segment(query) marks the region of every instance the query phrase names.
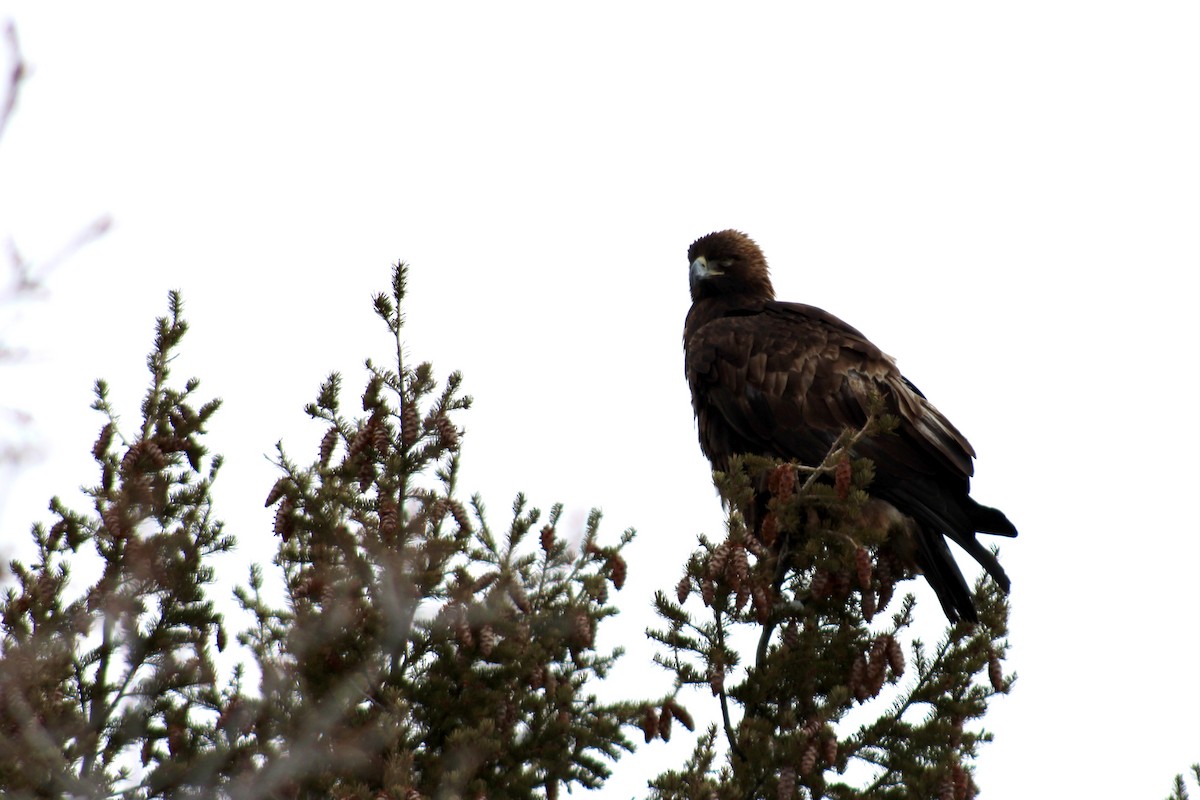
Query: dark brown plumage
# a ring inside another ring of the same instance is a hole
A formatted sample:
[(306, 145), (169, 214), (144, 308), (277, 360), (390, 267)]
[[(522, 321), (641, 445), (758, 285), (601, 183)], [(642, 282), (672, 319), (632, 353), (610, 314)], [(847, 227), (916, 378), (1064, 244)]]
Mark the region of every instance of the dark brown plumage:
[(816, 307), (776, 301), (763, 253), (746, 234), (729, 230), (703, 236), (688, 249), (692, 303), (684, 329), (685, 368), (699, 429), (701, 447), (715, 469), (726, 469), (731, 456), (754, 454), (818, 465), (845, 428), (859, 428), (866, 422), (869, 397), (877, 393), (900, 423), (896, 433), (859, 441), (854, 455), (873, 459), (877, 473), (869, 491), (892, 518), (898, 510), (916, 541), (917, 561), (950, 619), (978, 619), (967, 584), (944, 538), (948, 536), (970, 553), (1007, 592), (1009, 579), (991, 552), (976, 539), (976, 532), (1013, 536), (1018, 532), (1001, 511), (981, 505), (968, 497), (975, 453), (964, 436), (900, 372), (893, 361), (852, 326)]

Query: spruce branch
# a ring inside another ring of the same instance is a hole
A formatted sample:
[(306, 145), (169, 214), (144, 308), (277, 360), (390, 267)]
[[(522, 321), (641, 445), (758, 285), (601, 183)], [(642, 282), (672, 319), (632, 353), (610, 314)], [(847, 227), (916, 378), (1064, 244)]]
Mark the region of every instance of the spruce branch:
[[(4, 638), (0, 650), (0, 718), (26, 732), (24, 745), (34, 740), (39, 759), (31, 763), (19, 740), (0, 741), (0, 776), (25, 776), (4, 782), (4, 789), (16, 798), (48, 791), (90, 796), (163, 792), (209, 772), (181, 769), (180, 762), (210, 731), (195, 715), (214, 706), (216, 694), (211, 638), (224, 643), (222, 620), (205, 594), (214, 572), (203, 560), (233, 547), (212, 512), (210, 489), (221, 463), (212, 457), (205, 472), (200, 436), (219, 403), (209, 400), (196, 410), (189, 403), (199, 384), (192, 379), (177, 389), (170, 381), (167, 367), (186, 330), (178, 294), (171, 293), (168, 316), (158, 321), (155, 345), (148, 359), (152, 375), (137, 435), (128, 440), (122, 433), (102, 380), (97, 382), (94, 407), (107, 418), (91, 451), (101, 472), (99, 484), (84, 490), (93, 507), (88, 514), (75, 513), (56, 497), (49, 506), (57, 520), (48, 530), (36, 524), (32, 531), (40, 558), (29, 569), (14, 561), (14, 571), (24, 578), (22, 590), (6, 592), (3, 611)], [(70, 562), (86, 545), (101, 565), (101, 577), (77, 598), (65, 593)], [(33, 668), (44, 682), (28, 682), (20, 670)], [(98, 642), (90, 633), (99, 627)]]
[[(666, 648), (654, 660), (674, 673), (677, 687), (708, 680), (725, 734), (726, 766), (709, 766), (703, 777), (720, 797), (794, 796), (803, 789), (812, 795), (845, 798), (888, 796), (899, 787), (918, 796), (964, 797), (975, 791), (969, 762), (990, 735), (969, 726), (984, 714), (989, 698), (1010, 688), (1013, 678), (1002, 674), (1000, 662), (1005, 652), (1007, 606), (1001, 591), (985, 578), (975, 589), (981, 625), (954, 624), (929, 659), (920, 642), (911, 642), (913, 668), (908, 670), (904, 650), (916, 600), (907, 595), (886, 625), (879, 616), (892, 602), (898, 584), (917, 575), (913, 549), (905, 530), (881, 527), (866, 490), (874, 474), (870, 461), (853, 457), (853, 449), (865, 437), (887, 435), (895, 422), (873, 411), (860, 429), (843, 433), (814, 468), (752, 457), (734, 460), (727, 472), (713, 475), (729, 511), (727, 536), (719, 543), (704, 539), (690, 559), (674, 600), (659, 592), (654, 605), (667, 627), (647, 633)], [(735, 671), (738, 655), (727, 647), (731, 629), (753, 630), (756, 642), (751, 663)], [(854, 760), (871, 766), (870, 777), (858, 787), (838, 778)], [(678, 773), (665, 773), (654, 785), (659, 797), (680, 797)], [(846, 725), (849, 712), (875, 708), (874, 716), (855, 730)], [(707, 622), (694, 622), (687, 605), (694, 603), (709, 617)], [(755, 534), (742, 522), (746, 514), (757, 515)], [(923, 720), (911, 719), (917, 708), (928, 710)], [(755, 498), (767, 491), (765, 509)]]
[[(596, 649), (597, 629), (617, 611), (609, 598), (626, 583), (632, 528), (613, 541), (601, 534), (601, 514), (593, 509), (577, 547), (556, 533), (564, 508), (555, 504), (546, 516), (519, 494), (506, 527), (490, 525), (482, 499), (459, 500), (458, 478), (463, 432), (456, 419), (471, 403), (456, 372), (439, 385), (427, 362), (408, 369), (401, 359), (403, 265), (396, 265), (392, 295), (375, 298), (376, 309), (398, 341), (395, 366), (367, 363), (360, 415), (342, 408), (342, 376), (330, 373), (304, 411), (324, 428), (312, 460), (295, 457), (279, 442), (275, 458), (280, 475), (266, 493), (279, 544), (272, 567), (283, 580), (282, 599), (268, 591), (265, 566), (254, 565), (234, 596), (252, 620), (234, 639), (244, 660), (223, 684), (217, 677), (212, 648), (227, 649), (224, 622), (205, 593), (214, 576), (213, 558), (234, 546), (212, 508), (211, 487), (222, 461), (205, 450), (206, 427), (220, 402), (199, 400), (197, 380), (178, 385), (171, 374), (174, 355), (187, 330), (181, 299), (173, 292), (146, 362), (151, 376), (137, 427), (124, 429), (101, 380), (93, 404), (105, 421), (91, 449), (101, 476), (86, 492), (92, 508), (81, 514), (52, 499), (53, 525), (33, 525), (36, 561), (11, 565), (17, 585), (6, 592), (0, 617), (0, 788), (6, 796), (155, 797), (555, 797), (562, 787), (600, 788), (619, 756), (633, 748), (630, 731), (668, 741), (675, 723), (693, 729), (692, 714), (670, 695), (600, 702), (592, 691), (622, 652)], [(65, 592), (71, 564), (80, 552), (93, 554), (102, 574), (79, 598)]]
[(3, 137), (16, 105), (20, 90), (27, 74), (27, 66), (23, 58), (16, 30), (15, 24), (10, 20), (5, 23), (4, 38), (10, 64), (4, 91), (4, 98), (0, 106), (0, 137)]
[[(1187, 800), (1190, 796), (1187, 790), (1187, 786), (1183, 774), (1179, 774), (1175, 777), (1172, 792), (1168, 795), (1167, 800)], [(1191, 772), (1190, 776), (1196, 785), (1200, 787), (1200, 763), (1191, 765)]]
[[(638, 724), (645, 701), (601, 704), (586, 691), (590, 682), (606, 675), (618, 653), (594, 651), (596, 626), (616, 611), (608, 603), (608, 588), (624, 584), (625, 563), (619, 552), (633, 537), (629, 530), (615, 546), (599, 544), (600, 513), (591, 513), (580, 549), (572, 552), (555, 533), (563, 507), (552, 507), (537, 548), (526, 544), (543, 514), (519, 494), (506, 529), (492, 528), (482, 498), (457, 499), (457, 479), (462, 433), (455, 416), (471, 405), (455, 372), (439, 387), (427, 362), (406, 368), (400, 338), (405, 267), (396, 265), (391, 296), (376, 295), (374, 307), (398, 342), (395, 367), (368, 362), (361, 417), (341, 416), (332, 375), (307, 411), (330, 427), (315, 461), (306, 467), (279, 449), (280, 476), (267, 501), (286, 511), (277, 560), (288, 588), (287, 610), (265, 609), (251, 589), (239, 595), (260, 620), (244, 637), (259, 643), (262, 707), (278, 711), (255, 725), (250, 746), (264, 767), (239, 778), (239, 791), (294, 790), (305, 796), (443, 795), (484, 793), (502, 797), (551, 796), (562, 784), (597, 788), (609, 775), (608, 763), (633, 746), (623, 730)], [(295, 621), (272, 628), (271, 618)], [(302, 745), (303, 759), (290, 756)]]

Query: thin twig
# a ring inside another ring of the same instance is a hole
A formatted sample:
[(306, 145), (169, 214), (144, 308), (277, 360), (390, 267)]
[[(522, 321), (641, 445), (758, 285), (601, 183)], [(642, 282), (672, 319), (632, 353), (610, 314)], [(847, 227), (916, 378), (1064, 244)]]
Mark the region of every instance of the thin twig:
[[(870, 727), (876, 729), (889, 728), (898, 723), (901, 718), (913, 705), (917, 693), (928, 684), (935, 674), (952, 645), (949, 637), (938, 645), (935, 656), (902, 701), (898, 701), (890, 712)], [(894, 774), (895, 770), (886, 764), (881, 764), (862, 755), (860, 751), (866, 747), (880, 746), (881, 737), (875, 737), (871, 742), (861, 739), (854, 741), (865, 729), (861, 729), (847, 742), (851, 756), (883, 766), (885, 770), (865, 792), (868, 796), (883, 785), (885, 780)]]
[[(810, 467), (803, 465), (794, 465), (798, 471), (809, 475), (799, 491), (802, 493), (810, 489), (819, 476), (833, 472), (843, 455), (848, 453), (868, 432), (875, 419), (873, 414), (868, 416), (863, 426), (842, 444), (835, 442), (818, 467)], [(785, 536), (777, 554), (777, 562), (773, 585), (774, 595), (778, 596), (779, 590), (786, 576), (787, 568), (787, 540)], [(765, 659), (770, 638), (776, 626), (776, 620), (771, 618), (763, 627), (756, 654), (756, 666), (761, 666)], [(839, 437), (839, 442), (846, 437)], [(856, 544), (851, 538), (851, 544)]]
[(2, 137), (14, 110), (21, 85), (27, 73), (26, 65), (21, 52), (14, 23), (10, 20), (5, 27), (5, 38), (11, 61), (4, 101), (0, 109), (0, 137)]
[[(787, 573), (788, 538), (785, 536), (776, 555), (776, 568), (772, 586), (773, 590), (772, 597), (777, 598)], [(761, 668), (766, 658), (766, 654), (770, 639), (777, 624), (777, 619), (773, 614), (763, 626), (756, 654), (756, 668)]]
[(26, 276), (28, 281), (34, 286), (39, 286), (40, 282), (78, 251), (107, 233), (112, 225), (112, 219), (109, 215), (105, 214), (98, 217), (75, 235), (73, 239), (59, 249), (57, 253), (42, 261), (37, 266), (36, 277)]
[[(728, 704), (728, 696), (724, 687), (724, 681), (722, 676), (721, 688), (718, 694), (722, 713), (723, 725), (732, 754), (745, 761), (745, 756), (737, 742), (733, 731)], [(714, 608), (717, 634), (717, 643), (721, 653), (721, 668), (724, 673), (724, 663), (725, 643), (724, 626), (722, 622), (722, 612)]]
[[(868, 416), (863, 426), (846, 441), (841, 444), (835, 443), (818, 467), (812, 468), (808, 478), (800, 489), (801, 493), (811, 488), (819, 476), (834, 471), (842, 455), (848, 455), (851, 450), (868, 432), (875, 420), (874, 414)], [(802, 471), (808, 472), (809, 468), (801, 468)]]
[(90, 777), (101, 746), (102, 734), (107, 720), (104, 716), (104, 701), (108, 691), (107, 674), (110, 657), (114, 648), (112, 641), (112, 633), (116, 623), (112, 616), (105, 616), (97, 675), (93, 684), (87, 723), (88, 734), (87, 751), (83, 757), (78, 778), (83, 781)]

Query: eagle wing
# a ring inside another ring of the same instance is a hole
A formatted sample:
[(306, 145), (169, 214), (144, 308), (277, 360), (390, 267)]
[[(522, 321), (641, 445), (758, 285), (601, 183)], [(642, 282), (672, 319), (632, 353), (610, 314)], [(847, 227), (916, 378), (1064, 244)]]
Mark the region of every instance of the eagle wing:
[(912, 473), (965, 481), (972, 475), (974, 451), (964, 436), (900, 373), (893, 360), (854, 328), (825, 311), (808, 305), (771, 301), (751, 310), (744, 310), (710, 320), (691, 333), (686, 344), (685, 366), (706, 454), (715, 462), (737, 453), (767, 453), (817, 464), (844, 429), (863, 426), (873, 396), (880, 396), (900, 422), (899, 438), (875, 447), (893, 467)]
[(726, 469), (731, 456), (743, 454), (768, 455), (812, 465), (819, 464), (845, 428), (857, 429), (866, 423), (873, 397), (882, 398), (886, 409), (900, 421), (895, 434), (860, 440), (854, 454), (874, 461), (877, 475), (870, 491), (919, 523), (923, 569), (953, 619), (952, 609), (973, 613), (966, 584), (941, 536), (949, 535), (977, 560), (1007, 589), (1009, 580), (991, 552), (975, 539), (976, 531), (1016, 536), (1016, 530), (1001, 512), (976, 503), (968, 496), (975, 452), (964, 436), (901, 374), (894, 361), (857, 330), (822, 309), (801, 304), (767, 301), (704, 320), (689, 319), (685, 339), (685, 368), (696, 412), (702, 448), (716, 469)]

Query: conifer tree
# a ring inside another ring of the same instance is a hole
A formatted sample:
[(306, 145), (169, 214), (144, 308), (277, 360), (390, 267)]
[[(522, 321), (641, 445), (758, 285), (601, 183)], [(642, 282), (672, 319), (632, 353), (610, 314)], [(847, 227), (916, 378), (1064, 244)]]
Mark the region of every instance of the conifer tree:
[[(369, 362), (361, 415), (342, 411), (340, 376), (331, 374), (307, 412), (327, 428), (316, 454), (303, 466), (279, 447), (280, 477), (268, 494), (279, 547), (274, 563), (286, 586), (283, 599), (271, 597), (262, 564), (236, 596), (255, 622), (233, 642), (209, 594), (213, 556), (234, 547), (212, 509), (211, 487), (221, 463), (201, 442), (220, 401), (199, 402), (196, 379), (176, 387), (168, 368), (186, 329), (179, 295), (173, 292), (148, 361), (152, 378), (136, 432), (122, 429), (101, 380), (93, 407), (106, 418), (92, 452), (100, 468), (99, 484), (86, 490), (91, 508), (76, 513), (57, 497), (50, 502), (53, 524), (33, 526), (35, 558), (10, 564), (17, 584), (6, 589), (0, 611), (0, 791), (7, 797), (437, 798), (558, 796), (561, 787), (600, 787), (652, 703), (638, 700), (600, 703), (591, 691), (621, 653), (595, 650), (596, 626), (617, 612), (608, 599), (625, 583), (628, 530), (614, 544), (601, 541), (598, 511), (590, 514), (582, 542), (571, 548), (558, 530), (561, 505), (544, 515), (518, 495), (506, 529), (492, 529), (479, 496), (463, 503), (456, 490), (462, 432), (453, 419), (470, 405), (456, 372), (438, 390), (430, 364), (404, 365), (401, 335), (405, 267), (395, 267), (391, 293), (375, 297), (375, 309), (396, 340), (396, 365), (385, 369)], [(101, 575), (81, 594), (68, 591), (72, 568), (90, 559), (101, 565)], [(227, 682), (216, 675), (214, 649), (241, 646), (243, 660)]]
[(615, 613), (608, 594), (624, 585), (627, 567), (621, 551), (634, 535), (630, 529), (613, 545), (600, 544), (598, 512), (593, 511), (577, 553), (569, 549), (557, 530), (562, 507), (555, 505), (545, 519), (519, 495), (506, 531), (493, 531), (478, 495), (464, 505), (456, 492), (461, 432), (452, 417), (470, 404), (455, 372), (438, 391), (429, 364), (403, 366), (401, 336), (405, 267), (394, 271), (392, 293), (375, 297), (375, 311), (397, 339), (397, 369), (384, 369), (370, 362), (360, 417), (348, 417), (339, 404), (340, 376), (331, 374), (307, 414), (328, 427), (314, 460), (301, 467), (279, 449), (281, 476), (266, 500), (277, 508), (275, 530), (282, 542), (276, 562), (287, 580), (287, 605), (278, 609), (263, 599), (259, 572), (239, 597), (258, 625), (243, 637), (263, 671), (260, 692), (235, 694), (227, 720), (230, 732), (244, 731), (246, 762), (256, 765), (231, 784), (235, 796), (380, 797), (555, 797), (561, 786), (599, 787), (622, 750), (631, 749), (622, 727), (637, 724), (644, 702), (599, 703), (589, 692), (589, 681), (604, 677), (619, 652), (599, 653), (593, 648), (597, 624)]
[[(980, 624), (958, 623), (932, 648), (910, 638), (916, 601), (897, 590), (916, 574), (911, 542), (869, 518), (870, 462), (850, 456), (857, 438), (889, 435), (891, 420), (877, 413), (861, 431), (848, 431), (815, 468), (747, 457), (716, 478), (729, 510), (725, 537), (701, 540), (678, 585), (657, 595), (659, 662), (675, 679), (667, 697), (600, 703), (593, 692), (620, 653), (595, 650), (596, 626), (616, 613), (609, 594), (624, 585), (630, 531), (605, 544), (593, 511), (581, 543), (572, 549), (559, 532), (560, 505), (544, 516), (519, 495), (503, 529), (492, 528), (480, 497), (463, 500), (457, 485), (463, 432), (455, 420), (471, 405), (455, 372), (439, 387), (430, 364), (406, 365), (401, 340), (406, 268), (396, 266), (390, 292), (375, 297), (375, 310), (396, 343), (395, 365), (368, 363), (360, 410), (342, 408), (342, 377), (330, 374), (306, 411), (325, 431), (316, 451), (303, 461), (278, 446), (279, 478), (267, 493), (278, 549), (273, 565), (255, 565), (236, 599), (254, 622), (234, 637), (211, 595), (213, 557), (234, 547), (214, 511), (211, 490), (222, 460), (205, 451), (205, 431), (220, 402), (201, 397), (196, 379), (177, 385), (169, 368), (187, 328), (178, 294), (172, 293), (148, 361), (151, 379), (136, 429), (123, 429), (100, 381), (93, 406), (105, 419), (92, 451), (100, 471), (83, 513), (54, 498), (50, 524), (33, 526), (34, 559), (14, 562), (0, 610), (0, 789), (6, 797), (499, 798), (559, 797), (562, 788), (600, 788), (637, 728), (646, 741), (670, 739), (675, 724), (694, 727), (679, 692), (690, 685), (711, 694), (719, 723), (700, 734), (690, 760), (650, 782), (657, 798), (965, 798), (975, 796), (972, 763), (989, 734), (977, 727), (990, 699), (1012, 686), (1000, 663), (1006, 652), (1007, 601), (990, 582), (976, 585)], [(772, 494), (760, 535), (751, 535), (741, 520), (759, 485)], [(216, 650), (240, 652), (240, 665), (224, 680), (214, 665)], [(67, 585), (74, 568), (93, 565), (99, 576), (80, 593)], [(269, 570), (284, 588), (272, 593)]]
[[(49, 504), (55, 522), (32, 527), (36, 556), (29, 566), (17, 559), (9, 564), (17, 586), (6, 589), (0, 613), (3, 629), (0, 656), (0, 785), (7, 797), (109, 797), (128, 787), (135, 770), (143, 774), (136, 782), (153, 795), (185, 780), (200, 767), (213, 735), (212, 716), (220, 706), (212, 647), (223, 648), (227, 634), (207, 590), (214, 576), (208, 559), (234, 545), (212, 511), (210, 489), (222, 460), (208, 457), (201, 439), (220, 402), (213, 399), (196, 406), (197, 381), (191, 380), (178, 389), (170, 380), (171, 355), (186, 331), (178, 295), (171, 293), (169, 316), (158, 320), (154, 348), (148, 360), (152, 381), (141, 407), (141, 423), (134, 431), (123, 430), (108, 400), (106, 383), (97, 381), (93, 406), (106, 420), (91, 451), (100, 469), (99, 483), (84, 490), (91, 508), (84, 514), (72, 510), (56, 496)], [(99, 577), (79, 596), (67, 592), (73, 566), (99, 565)]]
[[(1189, 800), (1190, 795), (1187, 790), (1184, 774), (1180, 774), (1175, 777), (1172, 791), (1166, 800)], [(1189, 776), (1196, 785), (1200, 788), (1200, 763), (1192, 764)]]
[[(974, 588), (980, 624), (954, 623), (935, 648), (905, 637), (916, 613), (913, 595), (896, 598), (897, 586), (916, 575), (912, 543), (899, 531), (890, 531), (869, 514), (870, 461), (851, 457), (852, 444), (864, 436), (888, 436), (895, 424), (879, 408), (860, 431), (847, 431), (819, 466), (811, 467), (754, 457), (735, 461), (729, 473), (715, 473), (718, 491), (728, 507), (727, 534), (720, 542), (703, 537), (674, 593), (659, 592), (654, 603), (664, 626), (648, 633), (664, 647), (655, 660), (674, 675), (675, 687), (705, 686), (718, 703), (720, 724), (700, 737), (692, 757), (682, 769), (666, 771), (652, 782), (654, 798), (940, 798), (960, 800), (976, 795), (971, 763), (990, 734), (973, 727), (995, 694), (1009, 691), (1014, 677), (1002, 673), (1001, 661), (1007, 649), (1007, 601), (994, 584), (983, 579)], [(767, 486), (771, 497), (759, 537), (748, 531), (742, 520), (753, 503), (753, 486)], [(758, 641), (753, 653), (742, 653), (732, 645), (748, 632)]]

